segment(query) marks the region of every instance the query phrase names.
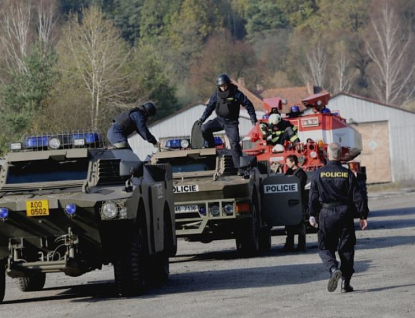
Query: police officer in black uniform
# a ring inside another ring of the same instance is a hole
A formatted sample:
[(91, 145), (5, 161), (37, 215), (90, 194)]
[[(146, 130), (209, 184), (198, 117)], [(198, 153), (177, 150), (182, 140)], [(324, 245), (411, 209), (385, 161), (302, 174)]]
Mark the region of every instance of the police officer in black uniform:
[(303, 212), (302, 214), (302, 218), (299, 224), (293, 225), (289, 225), (285, 226), (285, 230), (287, 235), (285, 244), (282, 250), (289, 252), (294, 251), (294, 235), (298, 233), (298, 241), (297, 250), (302, 252), (306, 252), (306, 224), (304, 223), (306, 219), (305, 216), (308, 203), (308, 196), (305, 195), (305, 188), (307, 181), (307, 174), (302, 168), (298, 166), (298, 157), (294, 154), (286, 156), (286, 164), (288, 168), (285, 175), (293, 175), (300, 180), (300, 191), (301, 195)]
[[(237, 86), (231, 83), (229, 76), (225, 74), (221, 74), (217, 78), (216, 82), (217, 88), (211, 97), (203, 114), (197, 123), (201, 125), (212, 113), (215, 109), (217, 116), (215, 119), (209, 121), (201, 127), (202, 135), (207, 143), (208, 147), (215, 147), (213, 133), (221, 130), (225, 130), (226, 135), (229, 139), (232, 152), (233, 161), (236, 168), (240, 166), (239, 160), (242, 155), (239, 133), (239, 121), (238, 121), (241, 105), (246, 108), (251, 119), (252, 124), (255, 125), (257, 121), (255, 110), (251, 101), (240, 91), (239, 91)], [(242, 171), (238, 170), (238, 175), (242, 175)]]
[(135, 130), (142, 138), (157, 147), (158, 147), (158, 141), (150, 132), (146, 123), (148, 118), (154, 116), (157, 110), (155, 105), (151, 102), (148, 102), (144, 104), (137, 106), (132, 109), (120, 113), (114, 120), (107, 133), (107, 138), (114, 147), (119, 148), (128, 148), (129, 146), (127, 139)]
[[(363, 197), (356, 178), (352, 171), (343, 167), (340, 162), (341, 150), (341, 145), (337, 143), (331, 143), (328, 147), (328, 156), (329, 162), (323, 167), (318, 170), (311, 183), (309, 199), (309, 211), (310, 217), (309, 221), (311, 225), (317, 227), (316, 216), (319, 220), (318, 225), (319, 226), (318, 237), (319, 254), (326, 268), (330, 273), (330, 277), (327, 288), (329, 292), (335, 291), (337, 287), (339, 278), (342, 278), (341, 292), (352, 292), (353, 288), (350, 284), (350, 280), (354, 272), (354, 256), (356, 240), (354, 225), (354, 213), (357, 209), (360, 215), (360, 228), (363, 230), (367, 228), (367, 223), (368, 209), (366, 200)], [(335, 254), (336, 249), (339, 255), (341, 264), (339, 269)]]

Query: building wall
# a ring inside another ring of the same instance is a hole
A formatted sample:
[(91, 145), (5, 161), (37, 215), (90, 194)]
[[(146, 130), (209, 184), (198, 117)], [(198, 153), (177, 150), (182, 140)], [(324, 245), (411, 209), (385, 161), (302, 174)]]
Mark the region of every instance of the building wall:
[[(339, 111), (342, 117), (359, 124), (364, 123), (388, 122), (389, 134), (388, 139), (390, 164), (388, 158), (381, 155), (375, 154), (377, 161), (375, 169), (376, 173), (380, 173), (390, 166), (392, 179), (392, 182), (408, 180), (415, 180), (415, 167), (414, 163), (415, 153), (415, 144), (414, 140), (415, 132), (415, 113), (390, 106), (385, 105), (361, 98), (345, 94), (340, 94), (331, 99), (328, 106), (332, 112)], [(366, 151), (368, 147), (373, 146), (372, 140), (367, 140), (363, 144), (363, 150)], [(355, 127), (358, 129), (359, 125)]]
[[(169, 137), (190, 137), (191, 129), (195, 121), (197, 121), (202, 115), (206, 106), (202, 104), (200, 104), (178, 112), (149, 126), (150, 131), (157, 139)], [(134, 134), (129, 139), (129, 143), (136, 154), (143, 160), (149, 155), (155, 152), (157, 150), (151, 144), (145, 141), (138, 135)], [(252, 126), (250, 118), (246, 110), (241, 108), (239, 122), (239, 129), (241, 137), (248, 133)], [(261, 118), (264, 113), (257, 110), (257, 119)], [(215, 111), (207, 120), (207, 121), (216, 117)]]
[(389, 121), (381, 121), (383, 122), (362, 123), (357, 125), (356, 127), (361, 134), (362, 138), (362, 142), (365, 146), (358, 158), (362, 165), (366, 167), (367, 177), (367, 183), (378, 183), (391, 182), (392, 178), (390, 154), (389, 133)]

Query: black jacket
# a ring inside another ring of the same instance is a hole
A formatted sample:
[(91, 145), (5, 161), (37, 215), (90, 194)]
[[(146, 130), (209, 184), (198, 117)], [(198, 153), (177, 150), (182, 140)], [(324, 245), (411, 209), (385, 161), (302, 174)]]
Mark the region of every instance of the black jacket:
[(298, 168), (294, 170), (290, 169), (287, 170), (286, 175), (293, 175), (300, 179), (300, 186), (301, 192), (302, 202), (304, 210), (307, 210), (308, 203), (308, 199), (306, 195), (305, 194), (305, 187), (307, 183), (307, 175), (303, 169), (299, 167)]
[(327, 165), (319, 169), (312, 180), (309, 197), (309, 214), (316, 217), (319, 213), (323, 203), (337, 203), (346, 205), (352, 208), (353, 210), (356, 209), (359, 214), (361, 219), (367, 219), (368, 211), (367, 203), (364, 199), (356, 178), (352, 171), (342, 166), (339, 161), (329, 161)]
[[(241, 105), (246, 108), (252, 122), (256, 123), (257, 119), (254, 107), (252, 103), (242, 92), (237, 89), (237, 86), (230, 84), (229, 91), (230, 89), (230, 96), (225, 100), (221, 100), (218, 93), (218, 89), (213, 93), (201, 118), (202, 121), (205, 121), (212, 113), (215, 109), (218, 116), (228, 119), (233, 121), (238, 120), (240, 107)], [(228, 108), (227, 110), (224, 110), (224, 106)]]

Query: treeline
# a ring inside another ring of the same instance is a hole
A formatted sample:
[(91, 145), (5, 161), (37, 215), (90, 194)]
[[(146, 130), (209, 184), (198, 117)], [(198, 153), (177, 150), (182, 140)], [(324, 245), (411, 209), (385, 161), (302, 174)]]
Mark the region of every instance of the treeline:
[(0, 125), (0, 147), (4, 151), (11, 140), (15, 140), (25, 133), (87, 128), (97, 129), (105, 132), (115, 113), (139, 101), (154, 100), (159, 106), (158, 119), (186, 105), (207, 100), (214, 88), (214, 79), (218, 73), (227, 73), (234, 78), (244, 78), (247, 87), (254, 92), (268, 88), (304, 85), (307, 81), (333, 92), (345, 91), (376, 99), (386, 103), (410, 109), (415, 87), (412, 55), (415, 45), (413, 38), (415, 27), (415, 0), (156, 0), (0, 0)]

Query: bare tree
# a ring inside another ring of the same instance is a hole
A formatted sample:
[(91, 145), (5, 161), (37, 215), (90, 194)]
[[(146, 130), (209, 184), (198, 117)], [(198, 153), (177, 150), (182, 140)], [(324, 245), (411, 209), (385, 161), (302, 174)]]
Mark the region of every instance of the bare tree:
[(328, 58), (326, 53), (321, 43), (319, 41), (311, 51), (307, 53), (306, 57), (308, 65), (309, 71), (308, 73), (309, 79), (303, 79), (308, 81), (310, 78), (314, 85), (322, 87), (325, 83), (326, 74), (326, 70), (328, 62)]
[(21, 0), (8, 0), (3, 3), (1, 17), (1, 30), (0, 41), (3, 51), (3, 58), (5, 61), (6, 69), (9, 73), (16, 72), (23, 72), (27, 71), (25, 66), (24, 59), (27, 55), (30, 43), (32, 12), (32, 6), (25, 1)]
[(56, 7), (56, 0), (6, 0), (1, 7), (0, 15), (1, 19), (0, 26), (0, 43), (5, 67), (8, 74), (27, 72), (27, 67), (24, 61), (31, 49), (33, 44), (38, 41), (44, 45), (48, 45), (52, 40), (53, 31), (57, 20)]
[(57, 9), (55, 0), (37, 0), (36, 6), (37, 8), (38, 28), (37, 26), (38, 33), (38, 37), (41, 43), (47, 44), (53, 42), (53, 33), (57, 20), (56, 9)]
[(335, 58), (333, 82), (335, 83), (332, 89), (333, 93), (344, 92), (349, 91), (351, 85), (351, 81), (352, 77), (350, 75), (350, 61), (347, 56), (346, 47), (344, 42), (340, 42), (337, 57)]
[(93, 6), (83, 12), (82, 22), (79, 22), (77, 15), (72, 15), (64, 28), (62, 37), (58, 46), (60, 58), (60, 64), (63, 71), (68, 76), (73, 76), (77, 79), (80, 79), (89, 93), (89, 108), (91, 128), (96, 129), (99, 127), (99, 118), (107, 109), (104, 107), (119, 105), (129, 92), (126, 75), (123, 69), (129, 57), (129, 51), (125, 42), (120, 36), (119, 32), (111, 21), (105, 20), (102, 12), (97, 6)]
[(394, 10), (387, 5), (381, 7), (381, 20), (372, 19), (372, 26), (375, 37), (373, 41), (366, 41), (367, 44), (368, 54), (373, 61), (377, 71), (373, 77), (372, 81), (375, 92), (380, 100), (388, 104), (401, 103), (413, 97), (415, 88), (411, 87), (408, 91), (408, 85), (414, 73), (415, 67), (415, 63), (405, 63), (408, 57), (411, 40), (402, 38), (402, 30), (399, 19)]

